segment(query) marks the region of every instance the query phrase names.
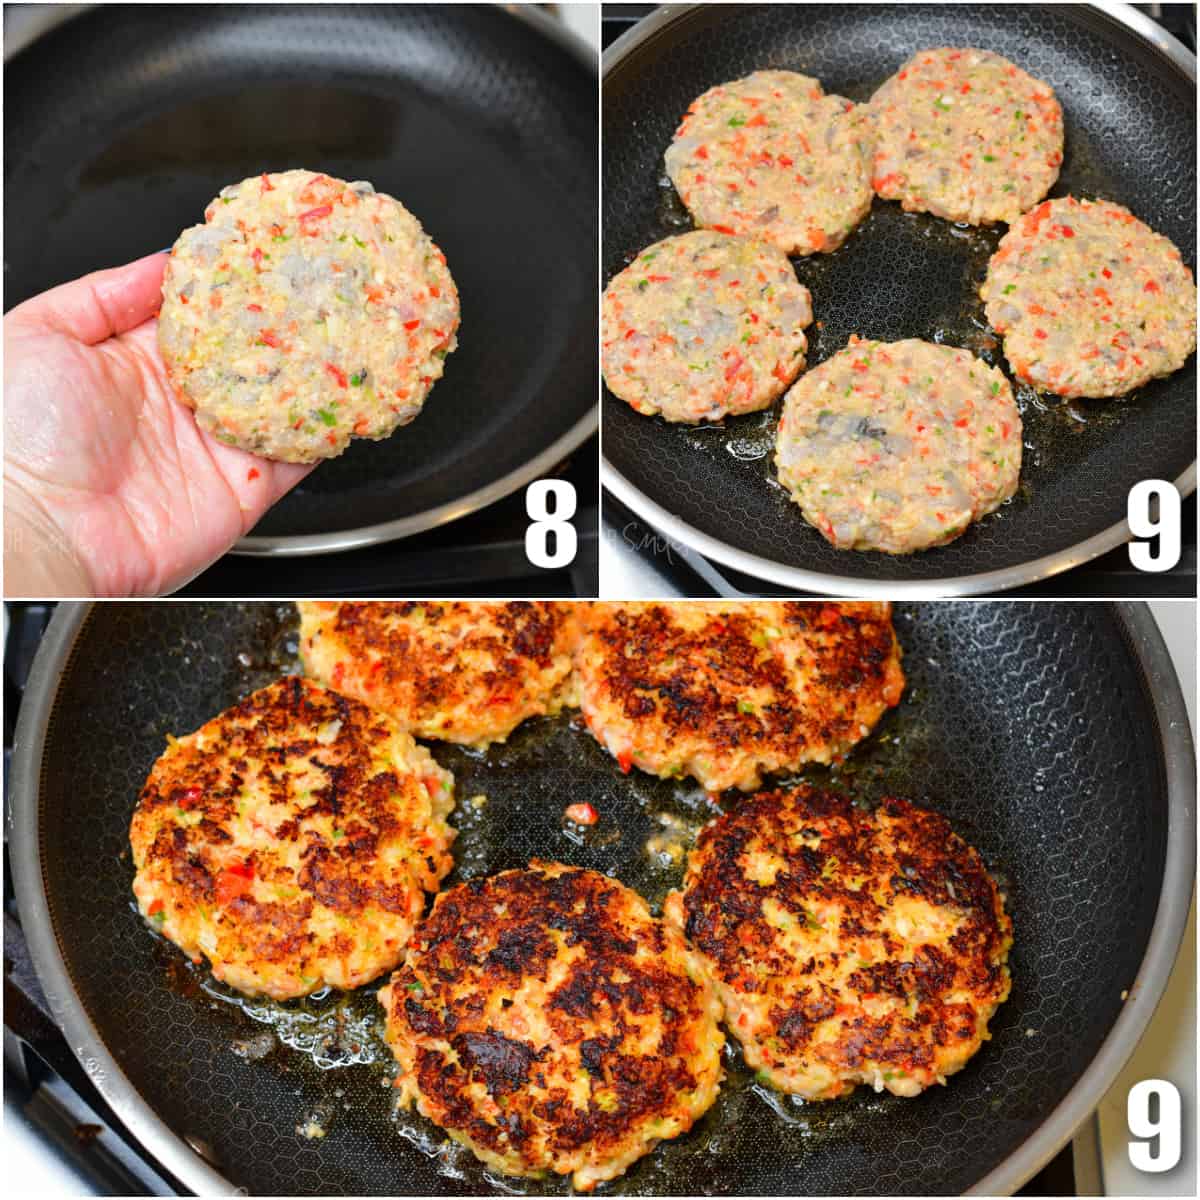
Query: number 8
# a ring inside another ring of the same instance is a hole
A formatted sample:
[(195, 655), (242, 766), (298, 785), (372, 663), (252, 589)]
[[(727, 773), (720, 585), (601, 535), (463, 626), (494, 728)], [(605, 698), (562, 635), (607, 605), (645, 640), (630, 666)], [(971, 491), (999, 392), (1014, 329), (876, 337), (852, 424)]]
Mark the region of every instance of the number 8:
[[(1181, 1154), (1181, 1104), (1179, 1090), (1170, 1082), (1156, 1079), (1142, 1080), (1130, 1089), (1127, 1101), (1127, 1124), (1133, 1137), (1145, 1140), (1128, 1142), (1129, 1160), (1138, 1171), (1150, 1173), (1160, 1173), (1170, 1170), (1178, 1164)], [(1158, 1100), (1158, 1119), (1152, 1119), (1150, 1111), (1152, 1098)], [(1151, 1143), (1157, 1138), (1156, 1154)]]
[[(567, 566), (575, 559), (577, 548), (577, 534), (570, 520), (575, 514), (577, 505), (576, 490), (570, 482), (558, 479), (534, 481), (526, 489), (526, 511), (532, 522), (525, 533), (525, 550), (528, 561), (536, 567), (551, 569)], [(554, 550), (550, 551), (549, 536), (552, 531), (555, 535)], [(553, 496), (553, 512), (547, 505)]]

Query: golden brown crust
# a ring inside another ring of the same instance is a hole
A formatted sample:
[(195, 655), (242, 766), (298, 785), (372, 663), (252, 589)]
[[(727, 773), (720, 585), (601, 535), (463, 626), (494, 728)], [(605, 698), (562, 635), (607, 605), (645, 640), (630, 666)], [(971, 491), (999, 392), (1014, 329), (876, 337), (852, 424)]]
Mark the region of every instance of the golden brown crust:
[(137, 875), (133, 886), (144, 915), (194, 958), (206, 953), (217, 976), (246, 991), (280, 997), (304, 994), (326, 984), (354, 987), (396, 964), (425, 899), (453, 864), (448, 851), (454, 833), (443, 821), (452, 803), (452, 778), (385, 715), (311, 682), (293, 676), (261, 689), (185, 738), (175, 740), (155, 764), (139, 798), (130, 833)]
[(760, 784), (760, 773), (793, 769), (809, 761), (828, 762), (844, 754), (865, 735), (887, 707), (899, 702), (904, 682), (888, 603), (745, 602), (672, 604), (634, 603), (593, 605), (580, 653), (581, 701), (589, 727), (628, 770), (630, 764), (660, 775), (693, 774), (712, 791), (735, 785), (748, 790)]
[(622, 885), (594, 872), (537, 861), (529, 869), (471, 881), (442, 894), (410, 943), (406, 961), (380, 996), (388, 1014), (388, 1036), (402, 1068), (402, 1097), (507, 1173), (574, 1172), (577, 1188), (618, 1173), (662, 1138), (684, 1131), (711, 1104), (721, 1077), (718, 1009), (710, 981), (676, 931), (651, 917), (643, 901)]
[(301, 654), (308, 671), (324, 683), (389, 713), (418, 736), (478, 744), (503, 739), (519, 722), (531, 716), (554, 712), (569, 700), (571, 659), (578, 633), (575, 604), (566, 601), (456, 602), (301, 602)]
[(765, 1083), (812, 1098), (839, 1096), (861, 1081), (909, 1096), (961, 1068), (986, 1036), (987, 1022), (1010, 988), (1006, 961), (1012, 930), (1000, 894), (976, 852), (953, 832), (945, 818), (899, 799), (885, 799), (874, 813), (855, 807), (845, 797), (804, 788), (751, 795), (700, 832), (681, 892), (668, 899), (667, 912), (712, 967), (726, 1003), (728, 1021)]

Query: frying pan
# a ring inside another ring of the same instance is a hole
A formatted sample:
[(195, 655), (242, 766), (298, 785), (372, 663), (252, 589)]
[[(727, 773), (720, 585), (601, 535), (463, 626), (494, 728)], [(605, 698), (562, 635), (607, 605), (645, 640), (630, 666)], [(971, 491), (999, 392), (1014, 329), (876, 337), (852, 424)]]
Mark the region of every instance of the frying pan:
[[(1188, 265), (1195, 266), (1195, 59), (1179, 43), (1127, 5), (779, 5), (671, 5), (639, 23), (605, 52), (603, 81), (603, 277), (609, 280), (647, 245), (692, 225), (663, 172), (662, 157), (682, 113), (708, 87), (760, 68), (789, 68), (819, 78), (828, 91), (863, 102), (913, 51), (942, 45), (976, 46), (1002, 53), (1054, 87), (1065, 113), (1065, 161), (1052, 194), (1116, 199), (1175, 242)], [(1194, 355), (1182, 370), (1123, 399), (1064, 402), (1015, 387), (1025, 426), (1024, 463), (1017, 497), (950, 545), (904, 557), (835, 550), (809, 525), (774, 476), (773, 447), (779, 407), (696, 430), (642, 417), (606, 391), (603, 400), (603, 484), (658, 531), (730, 567), (795, 590), (880, 596), (984, 593), (1025, 584), (1083, 563), (1129, 539), (1125, 517), (1128, 489), (1143, 478), (1171, 479), (1185, 495), (1195, 489), (1196, 380)], [(989, 331), (976, 290), (1004, 228), (968, 229), (876, 199), (869, 216), (836, 253), (794, 260), (798, 278), (812, 291), (816, 326), (810, 328), (810, 368), (842, 348), (852, 333), (887, 341), (912, 337), (966, 347), (1007, 372), (1004, 356)]]
[(340, 550), (412, 534), (465, 515), (548, 473), (598, 426), (595, 398), (596, 56), (545, 14), (527, 6), (227, 5), (101, 6), (59, 26), (22, 49), (6, 64), (6, 306), (80, 274), (170, 246), (223, 185), (260, 172), (304, 165), (347, 179), (366, 179), (405, 202), (446, 254), (463, 300), (460, 344), (418, 420), (383, 443), (356, 441), (342, 457), (324, 464), (269, 512), (236, 549), (252, 554), (302, 554)]
[[(943, 603), (899, 607), (896, 618), (909, 684), (904, 700), (839, 770), (814, 769), (805, 777), (870, 801), (898, 793), (944, 812), (1002, 880), (1014, 922), (1013, 993), (992, 1022), (993, 1037), (963, 1072), (914, 1101), (859, 1093), (844, 1102), (794, 1106), (760, 1091), (733, 1051), (720, 1101), (693, 1131), (642, 1160), (612, 1190), (636, 1194), (995, 1193), (1014, 1191), (1059, 1149), (1106, 1092), (1152, 1015), (1182, 935), (1194, 867), (1194, 764), (1186, 712), (1161, 639), (1144, 605)], [(565, 1184), (501, 1181), (415, 1116), (392, 1119), (374, 990), (288, 1006), (242, 1004), (147, 929), (132, 907), (127, 831), (136, 795), (168, 732), (191, 730), (251, 689), (296, 666), (295, 616), (290, 606), (164, 603), (63, 606), (44, 639), (21, 710), (14, 751), (10, 848), (21, 918), (47, 997), (73, 1048), (112, 1108), (163, 1166), (196, 1192), (368, 1194), (563, 1192)], [(526, 864), (535, 854), (611, 872), (657, 905), (682, 872), (647, 853), (646, 840), (665, 829), (693, 831), (712, 813), (702, 793), (683, 782), (625, 775), (569, 716), (529, 723), (484, 756), (434, 744), (434, 755), (457, 775), (455, 870), (448, 882)], [(581, 838), (562, 822), (564, 805), (585, 800), (597, 807), (601, 821)], [(296, 1133), (311, 1117), (327, 1131), (317, 1142)]]

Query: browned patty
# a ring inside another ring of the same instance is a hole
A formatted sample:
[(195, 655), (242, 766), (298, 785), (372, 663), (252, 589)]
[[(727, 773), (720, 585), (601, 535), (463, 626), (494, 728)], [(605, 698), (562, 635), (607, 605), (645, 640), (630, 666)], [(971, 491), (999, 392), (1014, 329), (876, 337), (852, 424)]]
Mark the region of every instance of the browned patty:
[(571, 1174), (577, 1191), (614, 1177), (661, 1140), (685, 1132), (714, 1101), (722, 1077), (718, 1003), (709, 977), (676, 929), (651, 916), (645, 902), (622, 884), (592, 871), (536, 861), (530, 868), (470, 881), (442, 894), (412, 939), (405, 962), (379, 996), (387, 1012), (387, 1037), (400, 1065), (399, 1095), (493, 1167), (513, 1175)]
[(757, 602), (667, 603), (633, 602), (591, 605), (578, 659), (581, 705), (589, 728), (627, 771), (633, 766), (663, 777), (693, 775), (709, 790), (758, 787), (761, 774), (795, 769), (807, 762), (831, 763), (867, 735), (889, 705), (898, 703), (904, 683), (889, 603)]
[(681, 891), (669, 896), (664, 912), (680, 926), (714, 971), (730, 1030), (741, 1040), (747, 1061), (766, 1085), (810, 1099), (834, 1099), (862, 1083), (910, 1097), (961, 1069), (988, 1036), (987, 1023), (1010, 989), (1007, 955), (1013, 937), (1001, 894), (976, 851), (957, 836), (943, 817), (900, 799), (887, 799), (873, 812), (854, 806), (847, 798), (807, 788), (749, 796), (705, 828), (698, 837)]
[(326, 986), (356, 988), (395, 966), (427, 898), (451, 867), (453, 777), (389, 717), (311, 682), (293, 676), (259, 690), (186, 736), (173, 739), (155, 764), (139, 798), (129, 831), (137, 875), (132, 886), (145, 919), (196, 961), (207, 955), (215, 977), (245, 992), (282, 999), (307, 994)]
[(524, 719), (555, 712), (572, 701), (572, 655), (577, 637), (576, 604), (568, 601), (407, 601), (399, 602), (300, 602), (301, 654), (308, 674), (389, 714), (417, 736), (480, 745), (503, 739)]

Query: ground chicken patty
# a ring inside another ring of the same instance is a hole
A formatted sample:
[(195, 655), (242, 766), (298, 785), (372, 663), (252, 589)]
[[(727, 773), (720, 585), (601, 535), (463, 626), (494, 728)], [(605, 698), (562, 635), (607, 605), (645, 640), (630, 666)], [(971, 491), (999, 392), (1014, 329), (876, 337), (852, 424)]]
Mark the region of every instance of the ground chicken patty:
[(300, 654), (308, 674), (387, 713), (417, 736), (481, 746), (504, 739), (523, 719), (556, 712), (574, 700), (572, 657), (578, 636), (576, 606), (569, 601), (427, 602), (300, 602), (301, 628)]
[(845, 798), (806, 788), (754, 795), (700, 831), (681, 890), (669, 895), (664, 910), (711, 966), (725, 1007), (726, 1023), (742, 1044), (746, 1061), (770, 1087), (815, 1101), (843, 1096), (860, 1083), (910, 1097), (961, 1069), (989, 1036), (986, 1026), (1011, 986), (1006, 962), (1013, 935), (1001, 894), (975, 851), (953, 832), (945, 818), (901, 800), (885, 799), (875, 813), (856, 808)]
[(828, 763), (848, 752), (899, 699), (905, 684), (888, 602), (831, 603), (762, 601), (707, 603), (597, 603), (591, 610), (578, 658), (582, 710), (589, 729), (627, 772), (634, 766), (661, 777), (693, 775), (710, 791), (757, 788), (762, 774), (793, 770), (808, 762)]
[(529, 868), (471, 881), (442, 894), (411, 942), (405, 963), (378, 996), (387, 1013), (387, 1037), (402, 1071), (397, 1080), (401, 1104), (412, 1105), (491, 1166), (509, 1175), (571, 1174), (573, 1187), (582, 1192), (619, 1175), (660, 1141), (685, 1133), (714, 1102), (722, 1079), (720, 1011), (712, 981), (676, 929), (652, 917), (645, 902), (632, 890), (596, 872), (536, 861)]
[(788, 71), (758, 71), (744, 78), (711, 88), (690, 105), (664, 158), (667, 174), (698, 225), (773, 243), (788, 254), (803, 255), (836, 249), (870, 209), (872, 198), (869, 130), (859, 109), (841, 97), (825, 95), (818, 80)]
[(1005, 354), (1016, 375), (1034, 386), (1065, 396), (1103, 397), (1120, 395), (1179, 368), (1196, 347), (1196, 294), (1193, 278), (1175, 246), (1116, 203), (1063, 198), (1048, 200), (1017, 223), (998, 244), (981, 291), (990, 325), (1004, 337)]
[(941, 48), (919, 52), (877, 90), (868, 105), (875, 132), (873, 187), (883, 199), (900, 200), (905, 211), (927, 211), (949, 220), (979, 225), (1013, 221), (1039, 201), (1056, 181), (1063, 158), (1063, 122), (1061, 108), (1051, 88), (995, 53), (974, 49)]
[(875, 550), (898, 555), (948, 542), (1013, 495), (1018, 482), (1022, 455), (1022, 423), (1009, 383), (1002, 373), (965, 350), (911, 339), (889, 344), (852, 338), (847, 347), (801, 378), (786, 396), (776, 442), (776, 472), (809, 523), (838, 549)]
[(311, 462), (341, 454), (354, 436), (380, 440), (417, 416), (433, 383), (442, 375), (445, 356), (456, 348), (459, 298), (442, 253), (402, 204), (364, 182), (347, 183), (306, 169), (251, 178), (224, 189), (205, 211), (205, 224), (185, 230), (173, 247), (164, 279), (158, 338), (168, 375), (182, 400), (195, 410), (197, 422), (221, 441), (279, 461)]
[(453, 805), (453, 778), (388, 717), (311, 682), (293, 676), (261, 689), (188, 736), (174, 739), (152, 768), (133, 815), (130, 836), (136, 873), (133, 889), (145, 920), (196, 961), (207, 955), (215, 977), (246, 993), (283, 999), (305, 995), (328, 985), (350, 990), (396, 966), (426, 900), (452, 865), (449, 850), (455, 832), (445, 821)]
[(803, 330), (812, 320), (811, 299), (782, 251), (768, 244), (705, 230), (672, 237), (651, 246), (610, 282), (602, 302), (603, 370), (609, 389), (640, 413), (680, 422), (719, 420), (730, 414), (749, 413), (769, 406), (804, 368), (807, 340)]

